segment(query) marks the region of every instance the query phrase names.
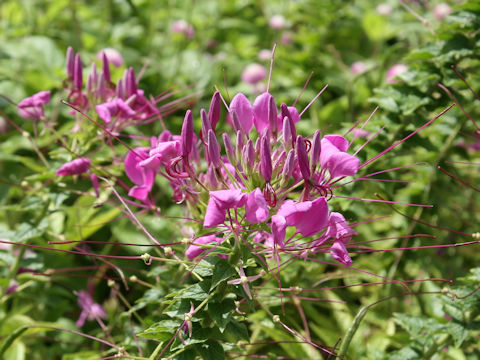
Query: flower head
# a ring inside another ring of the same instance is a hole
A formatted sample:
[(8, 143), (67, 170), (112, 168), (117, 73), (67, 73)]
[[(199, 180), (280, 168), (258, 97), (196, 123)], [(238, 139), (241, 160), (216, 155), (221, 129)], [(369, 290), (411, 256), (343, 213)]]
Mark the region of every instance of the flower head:
[(388, 84), (393, 84), (397, 82), (396, 77), (401, 74), (407, 71), (408, 71), (408, 67), (404, 64), (396, 64), (394, 65), (388, 69), (386, 76), (386, 80)]
[(98, 318), (106, 318), (106, 313), (102, 306), (94, 302), (92, 296), (86, 291), (80, 290), (77, 294), (77, 298), (78, 304), (82, 310), (80, 315), (76, 323), (76, 327), (82, 327), (87, 319), (90, 320), (94, 320)]
[(86, 173), (89, 171), (90, 165), (91, 162), (89, 158), (79, 158), (72, 161), (66, 163), (59, 168), (56, 173), (57, 176), (77, 175), (81, 174)]
[(265, 67), (261, 65), (256, 63), (251, 63), (253, 64), (250, 64), (246, 67), (245, 68), (242, 73), (242, 79), (245, 83), (254, 84), (255, 84), (262, 80), (266, 77), (267, 73)]
[(24, 118), (30, 119), (39, 120), (45, 117), (43, 106), (50, 102), (50, 91), (42, 91), (35, 94), (30, 97), (23, 99), (17, 106), (19, 115)]
[(121, 54), (118, 50), (111, 48), (104, 48), (97, 53), (97, 59), (99, 60), (103, 60), (103, 54), (107, 58), (108, 62), (112, 64), (116, 67), (118, 67), (122, 66), (124, 62), (123, 58)]

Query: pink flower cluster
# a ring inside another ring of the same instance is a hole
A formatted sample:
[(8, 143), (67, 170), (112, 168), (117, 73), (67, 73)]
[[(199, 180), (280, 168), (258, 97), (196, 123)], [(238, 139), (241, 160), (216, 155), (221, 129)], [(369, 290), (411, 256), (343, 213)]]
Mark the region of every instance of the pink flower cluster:
[[(252, 104), (243, 93), (236, 94), (228, 106), (226, 120), (233, 127), (234, 136), (222, 132), (217, 128), (221, 115), (221, 95), (217, 92), (213, 96), (208, 113), (205, 109), (200, 110), (201, 126), (197, 136), (194, 131), (193, 112), (187, 111), (180, 136), (165, 131), (157, 138), (152, 138), (150, 147), (142, 147), (131, 150), (125, 160), (125, 171), (135, 185), (130, 191), (129, 195), (148, 204), (152, 202), (151, 190), (157, 173), (163, 175), (171, 184), (174, 201), (187, 203), (193, 217), (202, 217), (204, 229), (213, 229), (215, 233), (234, 234), (272, 254), (278, 251), (292, 251), (304, 255), (329, 252), (334, 259), (348, 266), (352, 261), (345, 246), (354, 233), (341, 213), (329, 211), (328, 201), (332, 198), (333, 185), (345, 177), (355, 175), (360, 165), (359, 159), (348, 153), (349, 143), (342, 135), (323, 135), (318, 131), (306, 138), (297, 134), (296, 123), (300, 121), (301, 116), (296, 108), (283, 103), (278, 107), (273, 96), (268, 91), (258, 96)], [(207, 235), (195, 238), (185, 254), (192, 259), (208, 249), (205, 244), (221, 244), (226, 236)]]
[(138, 80), (135, 75), (133, 68), (126, 69), (122, 78), (118, 80), (116, 84), (112, 81), (110, 70), (110, 61), (116, 66), (123, 63), (120, 54), (114, 52), (110, 49), (106, 49), (98, 54), (102, 61), (102, 70), (98, 71), (96, 63), (92, 63), (90, 73), (87, 79), (85, 90), (83, 86), (83, 69), (80, 54), (75, 54), (70, 46), (67, 52), (66, 68), (69, 81), (68, 86), (69, 94), (68, 101), (80, 109), (84, 111), (94, 108), (98, 116), (109, 131), (117, 133), (128, 126), (158, 119), (160, 115), (154, 99), (146, 99), (143, 90), (138, 89)]

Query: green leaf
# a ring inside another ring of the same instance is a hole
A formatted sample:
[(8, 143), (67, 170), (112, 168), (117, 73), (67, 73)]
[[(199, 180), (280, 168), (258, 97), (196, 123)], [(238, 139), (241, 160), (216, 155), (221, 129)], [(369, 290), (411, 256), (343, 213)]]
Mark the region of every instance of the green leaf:
[(189, 299), (201, 301), (207, 298), (209, 294), (210, 284), (211, 283), (209, 280), (205, 280), (201, 282), (188, 287), (183, 291), (180, 292), (175, 298)]
[(250, 342), (250, 339), (247, 328), (243, 323), (237, 322), (239, 321), (233, 319), (233, 320), (229, 321), (225, 329), (225, 332), (231, 334), (237, 339), (245, 340), (246, 342)]
[(195, 272), (199, 275), (203, 277), (212, 276), (214, 272), (214, 268), (215, 266), (221, 258), (216, 255), (212, 255), (207, 257), (199, 262), (198, 266), (195, 267)]
[(144, 338), (156, 339), (160, 341), (166, 341), (170, 340), (180, 326), (181, 326), (182, 322), (178, 320), (164, 320), (154, 324), (147, 329), (136, 335)]
[(212, 289), (216, 287), (219, 283), (227, 279), (236, 274), (236, 272), (234, 268), (225, 260), (221, 259), (217, 263), (213, 272)]
[(446, 330), (448, 334), (452, 336), (454, 343), (455, 347), (460, 347), (461, 345), (467, 337), (468, 335), (468, 330), (461, 324), (454, 322), (449, 322), (447, 325)]
[(235, 304), (233, 300), (227, 299), (218, 304), (219, 303), (210, 303), (208, 309), (208, 313), (219, 328), (222, 333), (223, 333), (226, 327), (231, 320), (233, 315), (233, 311), (235, 308)]
[(200, 345), (199, 343), (195, 346), (197, 350), (200, 354), (203, 359), (206, 360), (220, 360), (225, 359), (225, 353), (223, 348), (218, 342), (211, 340), (210, 340), (205, 343)]

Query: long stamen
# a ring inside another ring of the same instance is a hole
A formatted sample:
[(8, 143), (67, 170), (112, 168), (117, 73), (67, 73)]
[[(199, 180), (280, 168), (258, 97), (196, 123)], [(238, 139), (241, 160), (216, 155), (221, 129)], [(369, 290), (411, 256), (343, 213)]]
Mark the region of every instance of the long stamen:
[(269, 74), (266, 93), (267, 92), (268, 94), (270, 90), (271, 78), (273, 70), (274, 60), (275, 53), (277, 45), (277, 42), (275, 42), (272, 50), (271, 57), (269, 73)]

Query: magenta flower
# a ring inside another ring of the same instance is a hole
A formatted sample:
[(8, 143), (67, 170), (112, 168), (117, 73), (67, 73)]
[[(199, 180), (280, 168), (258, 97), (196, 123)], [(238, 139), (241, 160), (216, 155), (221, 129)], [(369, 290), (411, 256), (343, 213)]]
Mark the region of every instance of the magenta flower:
[(113, 64), (115, 67), (119, 67), (123, 65), (124, 61), (122, 56), (118, 50), (111, 48), (104, 48), (98, 52), (96, 56), (98, 60), (103, 60), (103, 55), (105, 55), (109, 63)]
[(439, 3), (434, 7), (433, 12), (434, 15), (437, 20), (441, 20), (446, 17), (452, 13), (452, 8), (446, 3)]
[(408, 71), (408, 67), (404, 64), (396, 64), (394, 65), (388, 69), (386, 76), (386, 82), (389, 84), (393, 84), (397, 82), (396, 77), (401, 74), (407, 71)]
[(322, 168), (328, 169), (332, 179), (341, 176), (352, 176), (356, 174), (360, 165), (359, 159), (345, 152), (348, 150), (348, 141), (343, 137), (339, 135), (326, 135), (321, 141), (321, 146), (320, 163)]
[(265, 67), (257, 63), (252, 63), (247, 66), (243, 71), (241, 76), (243, 82), (251, 84), (255, 84), (262, 80), (266, 78), (267, 72), (265, 68)]
[(161, 166), (166, 166), (171, 160), (180, 156), (182, 151), (181, 146), (181, 142), (178, 140), (173, 140), (171, 141), (159, 142), (156, 147), (150, 150), (149, 154), (147, 159), (141, 161), (139, 164), (141, 166), (149, 169), (156, 170)]
[(210, 191), (210, 199), (206, 211), (204, 222), (204, 227), (208, 228), (223, 224), (225, 221), (226, 212), (230, 209), (240, 208), (245, 206), (245, 209), (247, 220), (253, 223), (259, 223), (264, 221), (268, 218), (269, 214), (268, 208), (264, 197), (260, 189), (257, 188), (250, 193), (244, 193), (239, 189), (222, 190), (214, 191)]
[(246, 217), (249, 222), (254, 223), (260, 223), (265, 221), (269, 216), (269, 212), (265, 198), (259, 188), (256, 188), (255, 190), (247, 195), (246, 206), (245, 213), (246, 211)]
[(117, 99), (96, 106), (95, 108), (100, 118), (107, 124), (111, 122), (113, 117), (123, 118), (127, 119), (135, 116), (135, 111), (131, 108), (121, 99), (117, 97)]
[(326, 227), (328, 220), (328, 207), (326, 199), (323, 196), (313, 201), (308, 201), (296, 203), (291, 200), (286, 200), (282, 205), (278, 211), (272, 218), (272, 233), (276, 244), (283, 247), (287, 226), (295, 226), (298, 232), (304, 236), (311, 236), (321, 231)]
[(91, 163), (89, 158), (79, 158), (72, 161), (66, 163), (59, 168), (56, 173), (57, 177), (58, 176), (77, 175), (89, 172), (90, 164)]
[(272, 51), (269, 49), (263, 49), (259, 51), (258, 55), (258, 59), (262, 61), (270, 60), (272, 55)]
[(203, 226), (207, 228), (216, 226), (224, 223), (227, 210), (244, 206), (246, 201), (245, 196), (246, 194), (239, 189), (232, 189), (226, 190), (210, 191), (210, 198), (207, 207)]
[(357, 61), (353, 63), (352, 64), (350, 68), (351, 72), (355, 75), (358, 75), (363, 73), (367, 71), (368, 67), (367, 66), (364, 62), (358, 61)]
[(129, 192), (128, 195), (133, 197), (143, 202), (147, 202), (147, 198), (153, 186), (155, 178), (155, 171), (141, 166), (140, 162), (146, 158), (150, 148), (142, 147), (139, 148), (135, 148), (134, 151), (130, 151), (127, 155), (124, 162), (126, 174), (135, 185)]
[(189, 260), (191, 260), (195, 258), (208, 249), (200, 246), (197, 245), (201, 245), (208, 244), (215, 242), (219, 245), (223, 240), (224, 239), (220, 237), (216, 237), (215, 235), (207, 235), (198, 238), (194, 240), (192, 244), (188, 247), (185, 253), (185, 254)]
[(92, 296), (87, 292), (82, 290), (77, 293), (78, 304), (82, 310), (80, 315), (76, 323), (76, 327), (82, 327), (87, 319), (90, 320), (94, 320), (100, 318), (106, 318), (106, 314), (104, 310), (100, 304), (94, 303)]
[(172, 24), (171, 28), (172, 32), (184, 35), (186, 38), (190, 39), (194, 37), (195, 33), (194, 27), (190, 24), (184, 20), (180, 19), (182, 20), (177, 20)]
[(273, 16), (272, 16), (269, 21), (269, 23), (270, 27), (276, 30), (279, 30), (283, 29), (286, 25), (286, 20), (284, 17), (284, 16), (278, 14)]
[(24, 118), (30, 119), (39, 120), (45, 117), (43, 106), (50, 102), (50, 91), (42, 91), (35, 94), (30, 97), (23, 99), (17, 106), (19, 115)]

